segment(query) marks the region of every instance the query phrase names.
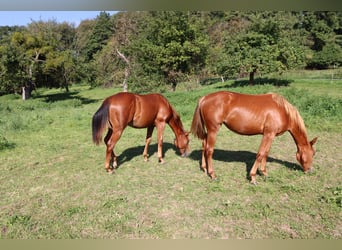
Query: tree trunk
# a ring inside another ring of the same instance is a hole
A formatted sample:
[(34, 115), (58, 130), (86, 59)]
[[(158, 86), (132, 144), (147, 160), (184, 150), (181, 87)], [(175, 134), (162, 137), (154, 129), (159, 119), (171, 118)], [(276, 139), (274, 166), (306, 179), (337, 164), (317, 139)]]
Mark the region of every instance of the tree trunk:
[(24, 86), (23, 88), (22, 86), (22, 100), (26, 100), (30, 98), (30, 92), (28, 87)]
[(129, 69), (127, 68), (125, 68), (125, 77), (123, 83), (123, 92), (127, 92), (128, 90), (127, 77), (128, 79), (129, 73)]
[(28, 81), (30, 82), (26, 85), (22, 87), (22, 100), (26, 100), (30, 98), (31, 96), (32, 91), (36, 89), (35, 85), (32, 81)]
[(123, 92), (127, 92), (128, 90), (127, 78), (128, 78), (130, 71), (130, 64), (129, 60), (125, 57), (125, 55), (121, 53), (118, 49), (116, 49), (117, 53), (118, 54), (120, 58), (124, 60), (126, 64), (125, 72), (125, 76), (122, 86), (123, 84)]
[(254, 78), (256, 70), (253, 70), (253, 71), (249, 73), (249, 85), (254, 85)]
[(63, 84), (66, 91), (67, 92), (69, 92), (69, 87), (67, 77), (65, 71), (63, 75), (64, 81), (64, 83)]

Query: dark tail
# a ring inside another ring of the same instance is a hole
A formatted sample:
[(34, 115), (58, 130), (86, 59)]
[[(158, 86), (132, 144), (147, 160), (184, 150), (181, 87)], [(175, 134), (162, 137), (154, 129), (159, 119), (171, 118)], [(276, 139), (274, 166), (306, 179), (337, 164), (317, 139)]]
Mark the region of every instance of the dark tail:
[(92, 121), (92, 132), (93, 142), (98, 146), (102, 138), (103, 131), (108, 125), (108, 121), (109, 107), (107, 103), (103, 103), (101, 106), (93, 116)]
[(200, 104), (201, 100), (199, 100), (198, 104), (195, 110), (192, 122), (191, 128), (191, 132), (192, 134), (200, 139), (205, 139), (207, 135), (205, 126), (201, 113), (201, 108)]

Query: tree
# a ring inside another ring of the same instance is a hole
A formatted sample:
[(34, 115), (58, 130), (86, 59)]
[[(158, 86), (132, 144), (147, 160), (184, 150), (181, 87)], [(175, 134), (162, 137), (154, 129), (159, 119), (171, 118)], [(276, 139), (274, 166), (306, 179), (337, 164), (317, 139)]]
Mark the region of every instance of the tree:
[(227, 37), (225, 46), (223, 50), (224, 52), (221, 56), (218, 65), (218, 72), (226, 77), (233, 77), (245, 73), (249, 74), (249, 80), (250, 84), (254, 84), (254, 78), (256, 73), (264, 74), (272, 72), (277, 72), (281, 73), (288, 69), (294, 68), (303, 64), (304, 57), (303, 48), (296, 38), (291, 36), (291, 31), (293, 24), (289, 27), (289, 20), (285, 21), (285, 17), (290, 13), (257, 13), (250, 16), (249, 25), (246, 25), (246, 30), (235, 35)]
[(88, 62), (92, 60), (95, 54), (103, 48), (106, 44), (113, 33), (113, 26), (111, 22), (110, 16), (111, 15), (105, 12), (100, 12), (95, 21), (95, 24), (93, 29), (86, 43), (85, 50), (86, 62)]
[(314, 12), (303, 12), (302, 17), (302, 23), (301, 27), (305, 30), (306, 34), (306, 43), (310, 50), (307, 57), (307, 66), (310, 68), (317, 68), (321, 69), (328, 68), (333, 65), (341, 65), (341, 49), (342, 21), (341, 14), (337, 12), (316, 11)]
[[(75, 42), (75, 46), (77, 61), (78, 62), (77, 67), (78, 73), (81, 79), (87, 82), (92, 86), (107, 84), (108, 82), (102, 79), (108, 77), (103, 75), (105, 73), (106, 75), (110, 72), (104, 72), (101, 68), (101, 63), (106, 63), (106, 62), (102, 60), (101, 55), (107, 56), (102, 52), (108, 51), (106, 47), (110, 41), (113, 35), (113, 24), (112, 19), (108, 13), (104, 12), (100, 12), (100, 14), (93, 20), (85, 20), (80, 23), (76, 30)], [(107, 63), (112, 62), (107, 59), (106, 57)]]
[(184, 75), (196, 73), (204, 67), (207, 53), (208, 45), (207, 37), (205, 33), (201, 32), (200, 26), (195, 23), (191, 18), (191, 13), (168, 11), (166, 12), (149, 12), (143, 21), (140, 26), (138, 39), (135, 40), (129, 48), (132, 55), (134, 52), (134, 57), (145, 74), (150, 76), (153, 75), (157, 78), (161, 79), (170, 84), (174, 90), (179, 80), (184, 79)]
[(137, 30), (137, 25), (143, 16), (140, 12), (122, 12), (113, 16), (111, 21), (113, 25), (114, 32), (102, 49), (95, 54), (91, 64), (94, 73), (94, 77), (91, 83), (92, 86), (110, 86), (117, 85), (122, 82), (124, 91), (128, 90), (129, 85), (128, 83), (131, 70), (131, 63), (126, 63), (131, 61), (133, 53), (130, 53), (127, 49), (136, 38)]
[(334, 43), (328, 43), (323, 47), (321, 51), (316, 51), (318, 52), (314, 53), (313, 57), (308, 63), (309, 67), (320, 69), (324, 69), (334, 66), (332, 67), (338, 66), (342, 64), (342, 51), (341, 46), (338, 45)]
[(27, 55), (32, 58), (31, 69), (34, 65), (36, 69), (35, 78), (39, 86), (58, 87), (64, 87), (67, 91), (69, 90), (68, 86), (76, 76), (75, 68), (76, 64), (76, 59), (73, 47), (75, 34), (75, 28), (67, 23), (58, 23), (53, 20), (46, 22), (39, 21), (31, 23), (28, 28), (31, 34), (35, 36), (32, 38), (36, 41), (33, 46), (27, 46)]
[(46, 22), (40, 21), (30, 23), (27, 27), (10, 32), (5, 38), (4, 34), (0, 46), (0, 66), (1, 72), (0, 80), (1, 84), (0, 89), (6, 93), (11, 92), (18, 92), (18, 89), (23, 88), (24, 95), (22, 96), (29, 98), (31, 92), (34, 87), (46, 86), (47, 87), (63, 87), (68, 91), (68, 85), (72, 80), (76, 78), (75, 61), (75, 53), (73, 47), (75, 32), (75, 28), (67, 23), (58, 23), (53, 20)]
[(25, 71), (24, 59), (23, 55), (19, 49), (11, 43), (9, 42), (6, 44), (1, 44), (0, 47), (0, 94), (11, 93), (19, 92), (21, 87), (25, 85), (25, 81), (27, 81), (27, 75)]

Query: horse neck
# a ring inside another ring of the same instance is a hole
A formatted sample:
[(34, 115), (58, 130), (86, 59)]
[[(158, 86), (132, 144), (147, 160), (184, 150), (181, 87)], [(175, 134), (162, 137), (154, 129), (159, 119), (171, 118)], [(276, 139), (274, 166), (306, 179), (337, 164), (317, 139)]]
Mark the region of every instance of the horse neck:
[(293, 123), (292, 128), (289, 129), (289, 131), (293, 138), (297, 146), (297, 149), (300, 149), (309, 145), (309, 140), (308, 142), (306, 131), (301, 128), (298, 124), (294, 124)]
[(173, 115), (169, 122), (169, 125), (174, 133), (177, 139), (178, 139), (179, 135), (184, 135), (185, 133), (185, 132), (183, 128), (182, 124), (178, 116)]
[(309, 146), (309, 142), (308, 142), (306, 130), (304, 122), (297, 109), (291, 104), (282, 97), (278, 95), (274, 96), (276, 102), (280, 103), (284, 108), (286, 113), (287, 113), (289, 121), (289, 131), (291, 134), (297, 146), (298, 150), (303, 147)]

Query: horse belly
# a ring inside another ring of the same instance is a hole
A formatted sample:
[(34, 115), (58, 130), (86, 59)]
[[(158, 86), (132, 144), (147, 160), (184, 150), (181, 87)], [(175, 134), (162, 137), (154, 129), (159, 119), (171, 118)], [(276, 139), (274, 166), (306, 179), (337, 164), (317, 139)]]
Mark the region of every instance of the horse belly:
[(243, 115), (238, 113), (234, 114), (229, 115), (225, 121), (224, 122), (227, 128), (228, 128), (234, 132), (235, 132), (242, 135), (252, 135), (261, 134), (263, 133), (264, 125), (263, 121), (255, 117), (254, 118), (247, 115)]
[(152, 126), (150, 125), (154, 125), (154, 121), (153, 116), (145, 115), (143, 115), (142, 113), (138, 115), (135, 115), (132, 121), (129, 125), (132, 127), (137, 128), (146, 128)]
[(141, 107), (136, 108), (136, 110), (132, 121), (130, 125), (131, 126), (135, 128), (146, 128), (151, 126), (155, 124), (155, 121), (158, 111), (151, 107), (148, 107), (144, 105), (139, 106)]
[(252, 135), (263, 134), (266, 132), (271, 132), (277, 135), (281, 134), (287, 130), (287, 127), (285, 122), (278, 112), (267, 111), (269, 112), (250, 113), (248, 112), (242, 112), (230, 115), (225, 123), (228, 128), (233, 131), (240, 134), (245, 135)]

